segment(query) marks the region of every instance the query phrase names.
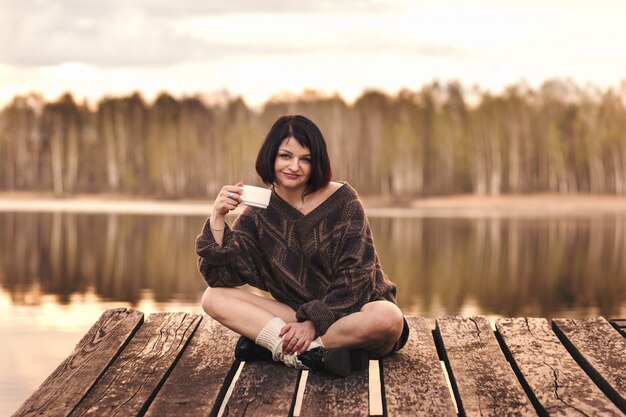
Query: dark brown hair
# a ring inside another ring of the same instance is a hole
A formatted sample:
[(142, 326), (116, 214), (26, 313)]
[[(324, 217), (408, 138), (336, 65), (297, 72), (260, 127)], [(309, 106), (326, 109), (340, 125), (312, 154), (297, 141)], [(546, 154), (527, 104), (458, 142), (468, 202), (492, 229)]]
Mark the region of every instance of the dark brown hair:
[(275, 174), (274, 170), (275, 162), (280, 145), (285, 138), (292, 137), (298, 141), (301, 145), (309, 149), (311, 154), (311, 176), (308, 182), (304, 195), (309, 194), (327, 185), (332, 177), (332, 173), (325, 140), (319, 128), (309, 119), (300, 115), (287, 115), (279, 118), (273, 125), (267, 135), (259, 151), (256, 163), (256, 170), (264, 183), (269, 185), (275, 183)]

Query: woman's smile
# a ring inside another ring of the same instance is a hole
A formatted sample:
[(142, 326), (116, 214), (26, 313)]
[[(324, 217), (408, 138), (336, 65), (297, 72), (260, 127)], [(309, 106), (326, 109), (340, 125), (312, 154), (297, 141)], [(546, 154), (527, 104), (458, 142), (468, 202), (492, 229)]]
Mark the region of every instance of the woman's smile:
[(290, 173), (287, 172), (283, 172), (283, 176), (284, 174), (288, 179), (292, 179), (293, 180), (297, 179), (302, 175), (298, 174)]

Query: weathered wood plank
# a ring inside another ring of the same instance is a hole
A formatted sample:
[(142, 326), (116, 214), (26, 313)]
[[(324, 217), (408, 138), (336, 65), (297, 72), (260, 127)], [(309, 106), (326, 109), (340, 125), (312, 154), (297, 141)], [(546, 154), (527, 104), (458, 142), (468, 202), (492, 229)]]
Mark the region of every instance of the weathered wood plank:
[(200, 315), (191, 315), (183, 313), (151, 314), (130, 342), (101, 378), (72, 412), (73, 416), (93, 415), (97, 416), (116, 415), (131, 416), (144, 412), (170, 369), (176, 361), (200, 321)]
[(272, 416), (288, 416), (292, 410), (296, 394), (298, 382), (300, 377), (300, 371), (275, 362), (251, 362), (245, 364), (224, 411), (224, 417), (239, 416), (257, 416), (261, 417)]
[(315, 417), (324, 416), (330, 417), (334, 416), (343, 417), (369, 416), (368, 387), (368, 369), (361, 371), (356, 371), (346, 378), (337, 378), (321, 372), (309, 372), (301, 406), (300, 417), (306, 417), (311, 416)]
[(234, 347), (239, 336), (216, 321), (205, 315), (203, 319), (180, 359), (150, 406), (146, 415), (150, 417), (163, 416), (198, 416), (217, 415), (222, 401), (236, 371), (239, 363), (234, 356)]
[(441, 317), (436, 320), (436, 329), (440, 337), (449, 368), (451, 381), (457, 398), (457, 404), (460, 413), (470, 416), (537, 415), (500, 348), (488, 320), (482, 316), (475, 317)]
[(99, 319), (83, 337), (73, 351), (23, 404), (14, 414), (14, 416), (32, 416), (36, 415), (57, 416), (67, 415), (78, 403), (119, 354), (141, 324), (143, 320), (143, 313), (133, 310), (120, 308), (105, 311)]
[(598, 385), (616, 404), (622, 411), (626, 412), (626, 339), (619, 334), (602, 316), (593, 318), (575, 319), (553, 319), (553, 327), (562, 342), (572, 355)]
[(406, 345), (400, 351), (381, 360), (383, 379), (382, 385), (384, 393), (386, 411), (385, 415), (392, 416), (457, 416), (438, 356), (429, 324), (424, 318), (406, 317), (410, 330), (410, 336)]
[(578, 365), (559, 341), (545, 318), (508, 318), (496, 320), (496, 327), (514, 363), (526, 384), (532, 391), (532, 399), (540, 414), (555, 416), (565, 416), (576, 414), (591, 416), (623, 416), (618, 408), (607, 398)]

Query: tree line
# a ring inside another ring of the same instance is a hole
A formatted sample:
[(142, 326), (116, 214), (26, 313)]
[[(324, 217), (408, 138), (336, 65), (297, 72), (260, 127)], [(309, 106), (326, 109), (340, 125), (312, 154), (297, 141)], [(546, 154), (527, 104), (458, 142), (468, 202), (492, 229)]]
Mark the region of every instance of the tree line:
[(171, 198), (212, 197), (221, 186), (242, 179), (248, 183), (259, 183), (254, 167), (257, 152), (271, 124), (282, 114), (304, 114), (319, 125), (327, 140), (335, 179), (348, 181), (363, 194), (389, 196), (398, 199), (428, 195), (471, 193), (479, 195), (545, 192), (626, 194), (626, 113), (623, 94), (612, 89), (582, 88), (567, 80), (550, 80), (535, 90), (523, 84), (513, 85), (497, 95), (477, 88), (466, 90), (458, 83), (430, 83), (415, 91), (406, 89), (394, 95), (367, 90), (350, 105), (341, 98), (308, 91), (296, 96), (272, 98), (259, 109), (252, 109), (240, 98), (228, 98), (220, 103), (208, 103), (199, 96), (176, 98), (164, 92), (150, 104), (138, 93), (123, 97), (104, 97), (93, 107), (66, 94), (52, 103), (35, 94), (15, 97), (0, 113), (0, 191), (50, 191), (59, 196), (90, 192), (103, 192)]

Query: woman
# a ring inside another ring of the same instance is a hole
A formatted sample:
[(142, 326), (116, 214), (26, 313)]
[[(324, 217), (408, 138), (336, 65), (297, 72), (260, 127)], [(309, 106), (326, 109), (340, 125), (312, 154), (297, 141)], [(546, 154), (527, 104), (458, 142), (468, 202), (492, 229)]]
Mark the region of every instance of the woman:
[[(331, 169), (324, 138), (316, 125), (304, 116), (280, 117), (271, 128), (258, 154), (256, 169), (261, 178), (273, 191), (268, 209), (247, 206), (230, 229), (224, 217), (241, 203), (242, 182), (222, 187), (215, 201), (213, 211), (196, 243), (200, 271), (209, 286), (203, 295), (202, 306), (207, 314), (242, 336), (236, 347), (236, 357), (244, 361), (272, 359), (300, 369), (323, 370), (342, 377), (367, 364), (368, 357), (379, 358), (401, 348), (408, 336), (408, 327), (395, 301), (396, 287), (382, 271), (362, 205), (354, 189), (347, 183), (331, 182)], [(247, 284), (271, 293), (272, 300), (236, 287)]]

